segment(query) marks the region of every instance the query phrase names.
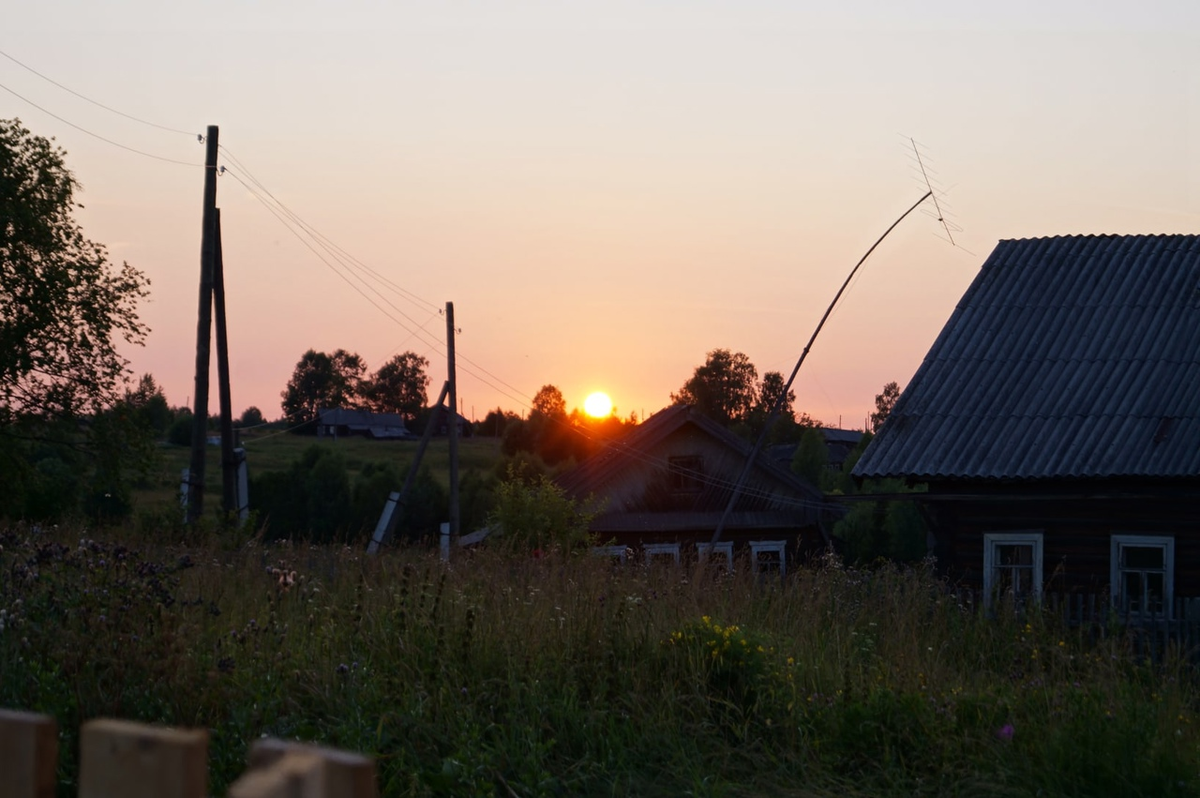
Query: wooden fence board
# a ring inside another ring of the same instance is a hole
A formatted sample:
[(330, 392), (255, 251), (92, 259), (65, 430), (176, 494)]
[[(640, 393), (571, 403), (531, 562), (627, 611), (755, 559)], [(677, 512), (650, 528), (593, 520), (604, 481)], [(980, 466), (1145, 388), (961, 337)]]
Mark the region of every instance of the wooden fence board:
[(350, 798), (350, 793), (338, 791), (329, 783), (329, 768), (326, 761), (318, 754), (311, 751), (292, 750), (263, 767), (250, 770), (230, 786), (228, 798), (335, 798)]
[(81, 729), (80, 784), (79, 798), (206, 798), (208, 785), (207, 734), (205, 730), (176, 729), (110, 719), (99, 719), (84, 723)]
[(252, 771), (269, 765), (292, 753), (303, 753), (318, 756), (326, 765), (329, 795), (341, 798), (377, 798), (378, 792), (375, 765), (372, 758), (351, 752), (309, 744), (283, 740), (275, 738), (265, 738), (253, 742), (248, 755), (248, 766)]
[(55, 793), (58, 750), (57, 726), (52, 718), (39, 714), (0, 709), (0, 798), (53, 798)]

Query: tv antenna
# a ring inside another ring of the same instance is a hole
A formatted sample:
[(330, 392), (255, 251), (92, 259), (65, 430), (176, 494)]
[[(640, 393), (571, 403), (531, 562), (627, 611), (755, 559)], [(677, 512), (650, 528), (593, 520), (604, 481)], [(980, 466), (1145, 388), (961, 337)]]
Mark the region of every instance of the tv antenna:
[(936, 179), (930, 174), (936, 174), (932, 168), (926, 164), (929, 160), (927, 156), (922, 157), (920, 145), (911, 137), (905, 136), (912, 150), (918, 182), (924, 186), (928, 191), (933, 204), (933, 211), (930, 215), (934, 217), (944, 230), (950, 244), (955, 247), (959, 246), (953, 237), (955, 232), (961, 232), (962, 228), (952, 222), (949, 217), (952, 216), (945, 202), (945, 190), (936, 184)]

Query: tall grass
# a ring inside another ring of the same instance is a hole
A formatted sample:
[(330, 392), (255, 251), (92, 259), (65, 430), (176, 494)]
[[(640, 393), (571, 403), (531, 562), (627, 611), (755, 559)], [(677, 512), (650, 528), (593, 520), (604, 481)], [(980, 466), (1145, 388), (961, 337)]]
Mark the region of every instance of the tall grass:
[(374, 559), (346, 549), (191, 546), (94, 540), (83, 531), (40, 533), (14, 527), (0, 534), (0, 706), (52, 713), (64, 731), (60, 794), (74, 794), (78, 756), (76, 731), (80, 722), (98, 714), (211, 729), (213, 791), (219, 795), (240, 771), (247, 742), (263, 734), (306, 739), (374, 754), (386, 795), (1193, 795), (1200, 792), (1196, 673), (1180, 658), (1158, 666), (1137, 662), (1118, 636), (1094, 644), (1048, 617), (985, 619), (954, 601), (930, 572), (922, 569), (848, 569), (831, 560), (802, 569), (782, 582), (756, 583), (744, 568), (727, 575), (682, 568), (615, 567), (588, 557), (477, 551), (444, 566), (424, 551), (396, 551)]

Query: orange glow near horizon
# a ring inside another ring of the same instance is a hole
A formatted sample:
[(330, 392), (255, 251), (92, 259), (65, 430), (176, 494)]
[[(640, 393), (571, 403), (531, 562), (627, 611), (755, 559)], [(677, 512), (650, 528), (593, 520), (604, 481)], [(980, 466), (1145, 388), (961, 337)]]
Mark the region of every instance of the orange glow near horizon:
[(596, 418), (605, 418), (611, 415), (613, 411), (613, 404), (609, 396), (602, 392), (593, 392), (586, 399), (584, 405), (585, 412), (590, 416)]

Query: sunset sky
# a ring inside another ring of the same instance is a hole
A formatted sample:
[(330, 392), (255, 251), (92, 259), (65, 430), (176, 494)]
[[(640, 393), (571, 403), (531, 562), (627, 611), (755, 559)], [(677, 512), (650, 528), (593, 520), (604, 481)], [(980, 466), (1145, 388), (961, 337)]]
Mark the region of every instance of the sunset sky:
[[(462, 410), (478, 419), (497, 406), (523, 413), (540, 385), (555, 383), (574, 409), (594, 390), (607, 391), (621, 416), (659, 411), (714, 347), (745, 352), (760, 370), (790, 371), (839, 284), (874, 240), (927, 189), (914, 167), (912, 138), (930, 169), (955, 245), (928, 204), (904, 221), (872, 257), (828, 324), (796, 380), (797, 407), (831, 425), (860, 428), (884, 382), (906, 383), (984, 259), (1000, 239), (1066, 234), (1196, 232), (1200, 225), (1200, 5), (1193, 2), (916, 2), (343, 2), (49, 2), (8, 4), (0, 41), (0, 114), (60, 143), (82, 188), (79, 218), (87, 236), (149, 275), (152, 294), (141, 315), (153, 330), (145, 348), (126, 351), (135, 373), (153, 373), (173, 405), (189, 402), (193, 391), (204, 150), (196, 135), (218, 124), (226, 173), (217, 184), (224, 236), (234, 412), (255, 404), (269, 419), (280, 416), (280, 393), (305, 349), (355, 351), (373, 368), (407, 349), (430, 358), (431, 401), (446, 376), (444, 302), (455, 305)], [(267, 209), (273, 199), (354, 260), (319, 245)]]

